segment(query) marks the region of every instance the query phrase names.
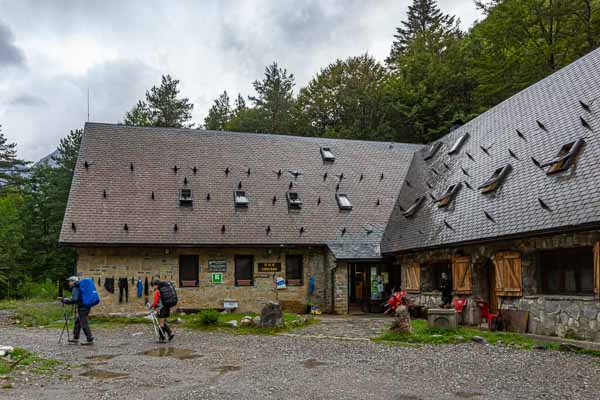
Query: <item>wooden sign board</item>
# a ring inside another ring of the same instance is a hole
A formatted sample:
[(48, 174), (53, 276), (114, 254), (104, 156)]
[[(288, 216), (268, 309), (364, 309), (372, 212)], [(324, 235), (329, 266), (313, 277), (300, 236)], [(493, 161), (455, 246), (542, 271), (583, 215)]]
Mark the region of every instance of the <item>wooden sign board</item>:
[(281, 263), (258, 263), (258, 272), (268, 272), (266, 273), (280, 272), (281, 270)]

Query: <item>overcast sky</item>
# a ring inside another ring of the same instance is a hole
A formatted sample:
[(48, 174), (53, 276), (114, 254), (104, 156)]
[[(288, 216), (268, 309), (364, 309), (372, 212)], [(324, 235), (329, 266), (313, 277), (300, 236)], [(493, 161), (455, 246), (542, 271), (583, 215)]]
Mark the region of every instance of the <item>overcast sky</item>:
[[(81, 128), (87, 118), (87, 91), (89, 87), (91, 102), (90, 121), (117, 123), (150, 86), (160, 83), (160, 75), (169, 73), (181, 81), (181, 93), (194, 103), (193, 120), (201, 123), (214, 98), (225, 89), (233, 100), (239, 91), (244, 95), (252, 94), (251, 81), (261, 78), (265, 66), (274, 60), (296, 75), (297, 88), (307, 82), (320, 68), (337, 59), (369, 52), (379, 60), (384, 60), (389, 51), (395, 28), (405, 16), (409, 0), (283, 1), (148, 1), (58, 1), (0, 0), (0, 122), (3, 131), (10, 141), (17, 142), (19, 157), (30, 160), (36, 160), (50, 153), (70, 129)], [(471, 0), (439, 0), (442, 11), (458, 15), (465, 30), (480, 16)]]

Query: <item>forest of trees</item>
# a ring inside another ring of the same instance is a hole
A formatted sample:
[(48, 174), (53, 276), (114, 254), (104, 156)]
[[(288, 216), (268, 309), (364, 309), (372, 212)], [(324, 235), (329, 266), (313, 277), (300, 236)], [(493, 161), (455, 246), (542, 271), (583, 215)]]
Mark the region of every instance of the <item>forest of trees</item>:
[[(202, 124), (191, 122), (193, 105), (188, 99), (179, 96), (179, 81), (167, 75), (124, 115), (122, 122), (130, 125), (172, 127), (200, 127), (212, 130), (242, 131), (404, 142), (429, 142), (447, 133), (453, 125), (465, 122), (594, 49), (600, 44), (600, 0), (476, 0), (475, 4), (485, 16), (467, 31), (462, 31), (457, 16), (445, 14), (434, 0), (413, 0), (406, 17), (390, 37), (391, 47), (388, 57), (381, 62), (366, 53), (335, 61), (324, 67), (303, 87), (297, 89), (294, 74), (276, 62), (266, 66), (263, 76), (252, 83), (255, 94), (249, 96), (237, 95), (233, 101), (225, 91), (214, 102)], [(41, 164), (31, 167), (17, 157), (16, 145), (7, 141), (0, 129), (0, 298), (30, 296), (40, 281), (57, 282), (73, 272), (76, 256), (74, 250), (57, 244), (82, 134), (82, 130), (72, 130), (59, 144), (56, 168)]]

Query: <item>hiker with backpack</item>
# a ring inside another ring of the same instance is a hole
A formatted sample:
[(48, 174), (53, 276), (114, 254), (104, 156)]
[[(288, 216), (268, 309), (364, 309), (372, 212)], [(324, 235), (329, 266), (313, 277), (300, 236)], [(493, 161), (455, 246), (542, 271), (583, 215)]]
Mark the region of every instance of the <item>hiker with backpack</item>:
[(154, 287), (154, 300), (151, 306), (153, 309), (157, 310), (157, 315), (160, 327), (159, 332), (159, 341), (164, 343), (165, 339), (165, 333), (170, 341), (175, 337), (168, 325), (166, 320), (170, 315), (170, 309), (177, 304), (177, 296), (176, 291), (172, 283), (168, 281), (161, 281), (159, 276), (157, 276), (153, 279), (152, 284)]
[(94, 339), (88, 321), (88, 316), (92, 307), (99, 303), (99, 297), (92, 278), (85, 278), (80, 281), (77, 276), (72, 276), (67, 279), (69, 287), (72, 292), (71, 298), (58, 298), (64, 304), (68, 304), (75, 305), (76, 309), (76, 316), (75, 325), (73, 331), (73, 338), (68, 340), (69, 344), (78, 344), (81, 330), (83, 330), (87, 340), (80, 345), (93, 345)]

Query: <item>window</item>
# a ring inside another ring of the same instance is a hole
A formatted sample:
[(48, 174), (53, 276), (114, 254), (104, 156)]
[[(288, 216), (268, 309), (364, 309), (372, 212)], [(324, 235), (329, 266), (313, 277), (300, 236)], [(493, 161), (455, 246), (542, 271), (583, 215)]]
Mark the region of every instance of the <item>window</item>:
[(303, 259), (302, 255), (288, 255), (285, 260), (286, 266), (286, 284), (289, 286), (303, 286)]
[(180, 287), (194, 287), (198, 286), (199, 266), (199, 256), (195, 255), (181, 255), (179, 258), (179, 271)]
[(585, 143), (583, 139), (578, 139), (577, 141), (566, 144), (562, 146), (555, 158), (549, 161), (542, 163), (539, 167), (544, 168), (550, 166), (549, 170), (546, 172), (548, 175), (562, 171), (567, 170), (570, 166), (574, 164), (578, 153), (583, 145)]
[(235, 256), (235, 286), (251, 286), (253, 283), (253, 266), (254, 264), (252, 256)]
[(483, 191), (481, 193), (488, 193), (496, 190), (509, 173), (512, 171), (512, 166), (509, 164), (504, 167), (496, 169), (490, 178), (481, 185), (478, 189)]
[(245, 192), (243, 191), (235, 191), (234, 194), (235, 206), (238, 207), (247, 207), (249, 202)]
[(345, 194), (336, 194), (336, 199), (338, 203), (339, 208), (342, 210), (352, 210), (352, 205), (347, 195)]
[(409, 209), (404, 212), (403, 215), (407, 218), (411, 217), (417, 212), (425, 197), (421, 197), (417, 198), (409, 208)]
[(539, 260), (540, 272), (542, 287), (542, 292), (546, 294), (592, 294), (594, 288), (593, 277), (594, 255), (591, 247), (581, 247), (579, 248), (559, 249), (540, 252)]
[(192, 190), (190, 189), (180, 189), (179, 196), (179, 202), (180, 206), (184, 206), (187, 207), (192, 206), (193, 202), (192, 194)]
[(450, 155), (454, 154), (459, 151), (462, 146), (470, 136), (469, 133), (465, 133), (465, 134), (459, 137), (452, 147), (448, 153)]
[(288, 207), (290, 209), (301, 209), (303, 204), (303, 203), (298, 193), (294, 192), (287, 192), (286, 197), (287, 197)]
[(320, 150), (323, 161), (327, 161), (331, 162), (335, 161), (335, 157), (333, 153), (330, 148), (322, 147)]
[(441, 148), (442, 144), (441, 142), (437, 142), (433, 144), (432, 144), (429, 149), (424, 158), (424, 160), (428, 160), (432, 158), (433, 158), (440, 148)]
[(446, 273), (449, 279), (451, 276), (451, 266), (449, 261), (442, 261), (438, 262), (435, 262), (424, 265), (421, 272), (422, 276), (422, 291), (434, 291), (441, 290), (441, 274)]
[(438, 203), (438, 207), (445, 207), (449, 205), (456, 196), (462, 185), (461, 183), (457, 183), (459, 184), (451, 185), (443, 195), (435, 200), (436, 203)]

